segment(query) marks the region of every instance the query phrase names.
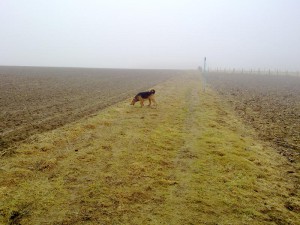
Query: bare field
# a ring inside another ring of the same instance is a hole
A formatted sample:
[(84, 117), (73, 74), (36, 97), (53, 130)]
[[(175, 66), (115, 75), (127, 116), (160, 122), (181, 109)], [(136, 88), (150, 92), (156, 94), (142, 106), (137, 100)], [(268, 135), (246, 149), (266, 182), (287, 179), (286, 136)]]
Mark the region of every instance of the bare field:
[(243, 74), (235, 74), (209, 73), (206, 77), (208, 82), (222, 95), (229, 99), (234, 108), (238, 113), (242, 117), (257, 130), (261, 138), (275, 143), (282, 154), (288, 157), (290, 161), (294, 161), (299, 156), (300, 150), (300, 77), (294, 76), (275, 76), (265, 75)]
[(51, 130), (60, 126), (96, 112), (97, 111), (135, 94), (135, 92), (149, 88), (177, 74), (179, 71), (167, 70), (137, 70), (115, 69), (64, 68), (14, 67), (0, 67), (0, 148), (6, 148), (16, 141), (23, 140), (33, 134), (40, 133), (47, 130)]
[(152, 108), (132, 106), (125, 100), (99, 111), (95, 116), (81, 119), (57, 129), (33, 136), (30, 140), (17, 146), (13, 155), (0, 157), (0, 224), (27, 224), (72, 225), (95, 224), (135, 225), (146, 224), (215, 224), (268, 225), (281, 224), (294, 225), (299, 224), (300, 218), (299, 186), (294, 181), (299, 175), (291, 163), (263, 141), (257, 139), (255, 131), (234, 114), (230, 106), (222, 98), (209, 88), (203, 93), (199, 73), (183, 72), (183, 75), (154, 86), (157, 91), (158, 107)]

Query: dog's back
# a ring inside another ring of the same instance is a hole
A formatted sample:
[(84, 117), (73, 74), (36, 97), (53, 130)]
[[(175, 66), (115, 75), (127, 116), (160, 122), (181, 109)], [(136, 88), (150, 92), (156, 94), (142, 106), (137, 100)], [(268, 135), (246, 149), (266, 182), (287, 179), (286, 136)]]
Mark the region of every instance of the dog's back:
[(139, 95), (140, 96), (144, 99), (150, 98), (148, 97), (153, 94), (153, 93), (149, 91), (147, 92), (142, 92), (138, 93), (135, 97), (136, 99)]

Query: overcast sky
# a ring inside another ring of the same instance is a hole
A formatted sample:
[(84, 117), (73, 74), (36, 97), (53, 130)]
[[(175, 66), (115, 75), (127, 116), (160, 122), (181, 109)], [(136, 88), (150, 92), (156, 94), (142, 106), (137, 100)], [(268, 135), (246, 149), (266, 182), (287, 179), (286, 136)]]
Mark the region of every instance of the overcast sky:
[(55, 66), (121, 68), (189, 68), (193, 69), (202, 64), (203, 57), (206, 56), (210, 67), (275, 69), (290, 70), (300, 70), (300, 0), (176, 0), (57, 0), (0, 0), (0, 65)]

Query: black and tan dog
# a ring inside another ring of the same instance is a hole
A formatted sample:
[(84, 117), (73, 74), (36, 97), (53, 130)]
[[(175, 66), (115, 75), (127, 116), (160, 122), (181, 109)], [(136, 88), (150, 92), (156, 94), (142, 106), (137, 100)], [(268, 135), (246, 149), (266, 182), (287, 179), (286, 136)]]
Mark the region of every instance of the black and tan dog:
[(157, 104), (154, 98), (155, 91), (153, 88), (152, 90), (145, 92), (141, 92), (136, 95), (133, 99), (131, 103), (131, 105), (133, 105), (137, 102), (140, 101), (141, 107), (145, 106), (144, 105), (144, 101), (146, 100), (149, 100), (149, 105), (147, 106), (151, 106), (152, 101), (156, 106)]

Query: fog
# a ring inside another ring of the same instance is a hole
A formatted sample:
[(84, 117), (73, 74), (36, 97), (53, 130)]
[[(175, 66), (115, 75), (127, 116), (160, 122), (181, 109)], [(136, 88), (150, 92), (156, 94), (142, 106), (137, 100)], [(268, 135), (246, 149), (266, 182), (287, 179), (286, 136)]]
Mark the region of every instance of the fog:
[(204, 1), (174, 0), (146, 0), (142, 1), (126, 0), (112, 0), (108, 1), (94, 0), (0, 0), (0, 65), (45, 66), (74, 67), (127, 68), (152, 68), (193, 69), (201, 65), (205, 55), (209, 67), (214, 68), (261, 69), (300, 70), (300, 0), (209, 0)]

